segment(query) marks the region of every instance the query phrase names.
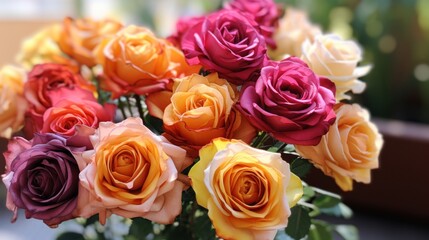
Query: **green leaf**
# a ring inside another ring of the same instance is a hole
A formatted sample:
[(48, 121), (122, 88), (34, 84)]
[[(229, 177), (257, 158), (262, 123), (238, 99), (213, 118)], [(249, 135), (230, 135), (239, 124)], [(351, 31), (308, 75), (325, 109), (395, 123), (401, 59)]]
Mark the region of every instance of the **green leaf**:
[(100, 215), (96, 214), (92, 216), (86, 220), (84, 225), (82, 226), (86, 227), (95, 223), (99, 220), (99, 216)]
[(297, 158), (293, 160), (291, 164), (291, 171), (296, 175), (301, 178), (303, 178), (308, 174), (312, 167), (312, 165), (308, 160), (301, 158)]
[(345, 240), (357, 240), (359, 239), (359, 235), (358, 230), (355, 226), (351, 225), (339, 225), (335, 226), (335, 231)]
[(299, 205), (297, 205), (291, 209), (291, 216), (290, 216), (288, 221), (288, 225), (285, 231), (289, 236), (295, 239), (300, 239), (304, 237), (308, 234), (311, 223), (311, 219), (309, 215), (309, 211), (305, 208)]
[(316, 198), (313, 202), (313, 204), (319, 208), (331, 208), (337, 205), (341, 202), (341, 198), (336, 197), (332, 196), (324, 195), (323, 195), (316, 197)]
[(137, 239), (140, 239), (147, 236), (149, 234), (153, 232), (153, 227), (152, 222), (146, 219), (142, 218), (133, 218), (133, 220), (129, 230), (129, 235), (132, 235), (137, 237)]
[(65, 232), (61, 234), (55, 239), (58, 240), (85, 240), (84, 236), (80, 233), (74, 232)]
[(203, 214), (202, 216), (198, 217), (195, 218), (195, 220), (192, 225), (194, 232), (194, 233), (198, 240), (199, 239), (215, 239), (215, 231), (212, 225), (211, 221), (207, 215), (208, 214)]
[(333, 207), (329, 208), (324, 208), (320, 209), (321, 212), (325, 214), (334, 216), (338, 217), (342, 217), (348, 219), (352, 217), (353, 215), (353, 211), (348, 206), (343, 203), (340, 202), (340, 203)]
[(306, 200), (313, 198), (316, 194), (312, 187), (306, 186), (304, 186), (303, 191), (303, 199), (308, 199)]
[(333, 235), (332, 226), (331, 226), (327, 223), (323, 221), (317, 220), (313, 220), (312, 222), (308, 236), (308, 240), (331, 240), (333, 239)]

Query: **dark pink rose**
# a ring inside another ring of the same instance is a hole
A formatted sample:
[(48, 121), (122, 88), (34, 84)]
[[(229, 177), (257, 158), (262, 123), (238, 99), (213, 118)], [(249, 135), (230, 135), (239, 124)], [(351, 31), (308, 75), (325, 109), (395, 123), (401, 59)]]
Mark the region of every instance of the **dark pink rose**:
[(261, 34), (264, 36), (267, 43), (270, 47), (275, 48), (276, 45), (274, 40), (271, 38), (277, 25), (281, 12), (279, 8), (274, 1), (270, 0), (234, 0), (225, 4), (224, 9), (230, 9), (242, 12), (249, 13), (259, 25)]
[(200, 22), (205, 18), (201, 16), (197, 16), (199, 17), (184, 17), (179, 19), (176, 24), (176, 29), (175, 33), (168, 37), (166, 38), (177, 47), (180, 47), (180, 43), (183, 36), (186, 31), (196, 24)]
[(19, 137), (12, 140), (8, 146), (8, 151), (4, 153), (6, 161), (6, 173), (1, 176), (7, 188), (7, 207), (15, 213), (12, 221), (16, 220), (18, 208), (24, 209), (26, 218), (34, 218), (42, 220), (49, 226), (55, 226), (63, 221), (76, 217), (73, 213), (77, 205), (79, 185), (79, 167), (77, 162), (71, 152), (82, 152), (85, 148), (71, 148), (66, 145), (66, 140), (58, 135), (50, 134), (45, 134), (41, 135), (37, 134), (31, 142)]
[(260, 76), (255, 83), (249, 83), (243, 86), (239, 101), (238, 107), (254, 126), (271, 134), (273, 137), (286, 143), (304, 145), (317, 145), (322, 137), (328, 130), (335, 120), (335, 115), (333, 108), (335, 101), (335, 85), (328, 79), (319, 77), (302, 61), (295, 57), (291, 57), (278, 62), (271, 62), (266, 66), (262, 68)]
[(218, 72), (220, 76), (235, 84), (242, 84), (252, 79), (260, 70), (267, 58), (266, 53), (267, 47), (264, 38), (256, 28), (257, 24), (251, 18), (232, 10), (221, 10), (202, 18), (184, 33), (181, 40), (181, 47), (185, 55), (187, 62), (191, 65), (202, 65), (205, 70)]

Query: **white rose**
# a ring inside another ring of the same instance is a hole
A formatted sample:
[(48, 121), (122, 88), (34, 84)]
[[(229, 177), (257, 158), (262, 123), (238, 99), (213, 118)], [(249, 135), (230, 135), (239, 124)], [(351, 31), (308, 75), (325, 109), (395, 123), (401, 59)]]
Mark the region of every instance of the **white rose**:
[(364, 76), (370, 71), (371, 67), (367, 65), (368, 66), (356, 67), (362, 58), (362, 51), (355, 41), (348, 40), (344, 40), (336, 34), (328, 34), (326, 35), (319, 35), (315, 37), (314, 41), (305, 41), (302, 46), (302, 58), (316, 74), (326, 77), (335, 83), (336, 87), (336, 96), (337, 102), (343, 99), (350, 99), (350, 96), (346, 95), (347, 91), (352, 91), (354, 93), (362, 93), (366, 86), (364, 82), (358, 80), (358, 78)]
[(308, 39), (311, 42), (317, 34), (321, 34), (321, 29), (317, 26), (312, 24), (308, 18), (307, 14), (303, 11), (291, 8), (288, 8), (285, 13), (283, 17), (279, 20), (279, 24), (273, 36), (273, 38), (277, 46), (275, 50), (268, 51), (271, 58), (279, 60), (286, 58), (288, 56), (294, 56), (301, 57), (301, 47), (303, 42)]

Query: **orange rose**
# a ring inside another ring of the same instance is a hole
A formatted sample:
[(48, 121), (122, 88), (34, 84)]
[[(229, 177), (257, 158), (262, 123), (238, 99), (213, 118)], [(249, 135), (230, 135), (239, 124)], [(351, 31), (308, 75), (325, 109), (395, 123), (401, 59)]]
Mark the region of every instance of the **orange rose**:
[(27, 106), (25, 99), (23, 97), (23, 88), (24, 82), (26, 78), (24, 70), (8, 65), (0, 69), (0, 137), (10, 138), (12, 134), (17, 131), (23, 126), (24, 116)]
[(333, 177), (342, 190), (349, 191), (353, 189), (353, 180), (365, 183), (370, 183), (371, 179), (370, 173), (371, 169), (378, 168), (378, 159), (383, 143), (382, 137), (378, 132), (377, 127), (369, 121), (369, 115), (368, 111), (362, 108), (357, 104), (336, 104), (335, 109), (337, 119), (335, 123), (331, 126), (328, 133), (322, 137), (321, 142), (315, 146), (295, 146), (298, 153), (305, 158), (309, 159), (316, 167), (320, 169), (327, 175)]
[(217, 138), (200, 150), (200, 160), (191, 168), (189, 175), (192, 180), (192, 186), (195, 191), (198, 204), (208, 209), (208, 215), (212, 222), (218, 236), (224, 239), (274, 239), (278, 229), (286, 228), (291, 209), (301, 197), (303, 193), (301, 180), (290, 172), (289, 164), (283, 161), (280, 154), (253, 148), (241, 141), (221, 139)]
[[(250, 142), (256, 134), (256, 130), (250, 124), (233, 106), (237, 97), (237, 90), (224, 79), (219, 78), (216, 72), (205, 77), (196, 74), (177, 80), (170, 99), (167, 98), (168, 94), (161, 94), (161, 92), (149, 97), (148, 107), (150, 112), (158, 117), (166, 105), (162, 118), (164, 123), (165, 137), (173, 143), (187, 149), (189, 156), (196, 156), (199, 149), (210, 142), (214, 138), (220, 137), (240, 139), (246, 142)], [(170, 101), (171, 103), (165, 104)]]
[(104, 38), (108, 37), (116, 33), (123, 27), (121, 23), (113, 20), (106, 20), (96, 21), (88, 18), (80, 19), (75, 19), (68, 17), (63, 20), (62, 29), (58, 39), (58, 45), (62, 51), (81, 64), (93, 67), (96, 63), (96, 59), (94, 51)]
[(184, 185), (182, 182), (176, 181), (178, 176), (178, 169), (181, 170), (185, 159), (185, 151), (180, 148), (169, 143), (153, 133), (143, 125), (142, 120), (138, 118), (129, 118), (119, 123), (102, 122), (96, 132), (91, 138), (94, 149), (83, 153), (79, 158), (83, 158), (89, 165), (82, 170), (79, 176), (83, 187), (87, 192), (86, 199), (81, 199), (77, 208), (81, 216), (86, 217), (99, 213), (101, 223), (105, 223), (106, 217), (113, 213), (128, 218), (143, 217), (155, 222), (165, 224), (172, 223), (177, 215), (181, 212), (181, 196)]
[(117, 34), (114, 38), (107, 40), (100, 46), (98, 55), (103, 66), (105, 78), (101, 83), (103, 88), (113, 93), (113, 99), (125, 94), (130, 93), (145, 94), (162, 90), (166, 88), (171, 78), (198, 72), (200, 67), (196, 66), (190, 67), (186, 62), (183, 53), (166, 40), (157, 38), (149, 29), (132, 25), (127, 27)]

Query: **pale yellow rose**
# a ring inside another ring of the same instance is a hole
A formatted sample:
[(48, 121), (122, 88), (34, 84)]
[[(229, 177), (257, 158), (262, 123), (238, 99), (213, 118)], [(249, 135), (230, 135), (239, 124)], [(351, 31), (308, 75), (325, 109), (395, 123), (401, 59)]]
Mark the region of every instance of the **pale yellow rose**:
[(290, 172), (288, 163), (282, 160), (280, 154), (253, 148), (241, 141), (218, 138), (200, 150), (200, 160), (191, 168), (189, 175), (192, 180), (192, 186), (195, 191), (198, 204), (208, 209), (208, 215), (212, 222), (218, 236), (224, 239), (273, 239), (278, 230), (286, 227), (291, 213), (290, 208), (294, 206), (301, 197), (303, 193), (301, 180)]
[(256, 134), (256, 130), (233, 106), (238, 97), (237, 88), (224, 79), (219, 78), (217, 73), (213, 73), (207, 76), (203, 76), (195, 74), (176, 80), (172, 94), (163, 93), (163, 92), (149, 96), (147, 100), (149, 111), (152, 115), (163, 119), (164, 135), (171, 142), (186, 149), (189, 156), (196, 157), (200, 148), (209, 143), (213, 139), (219, 137), (239, 139), (250, 143)]
[(335, 106), (335, 110), (337, 118), (336, 122), (331, 126), (328, 133), (322, 137), (321, 142), (315, 146), (301, 146), (295, 145), (296, 150), (301, 156), (310, 160), (316, 167), (320, 169), (327, 175), (333, 177), (340, 188), (345, 191), (350, 191), (353, 187), (353, 180), (365, 183), (370, 183), (371, 179), (371, 169), (378, 168), (379, 162), (378, 158), (383, 144), (383, 140), (376, 126), (370, 122), (368, 111), (362, 108), (357, 104), (344, 104), (340, 103)]
[(66, 65), (71, 66), (74, 70), (78, 70), (78, 66), (76, 62), (66, 56), (60, 49), (57, 43), (61, 30), (60, 24), (54, 24), (44, 28), (38, 32), (34, 35), (24, 41), (18, 54), (16, 58), (18, 62), (22, 64), (27, 70), (31, 70), (35, 64), (49, 63), (57, 63)]
[(336, 97), (337, 103), (343, 99), (350, 99), (350, 96), (345, 94), (350, 91), (354, 93), (362, 93), (366, 86), (364, 82), (357, 79), (367, 74), (370, 70), (370, 66), (357, 67), (362, 58), (362, 51), (355, 41), (348, 40), (344, 40), (337, 35), (331, 34), (326, 35), (319, 35), (315, 37), (314, 41), (304, 41), (302, 49), (302, 58), (316, 74), (326, 77), (335, 83), (336, 87)]
[(273, 59), (280, 60), (286, 58), (286, 56), (293, 56), (300, 57), (302, 44), (306, 39), (312, 41), (316, 35), (321, 34), (321, 29), (317, 26), (312, 24), (308, 18), (306, 12), (296, 9), (292, 8), (288, 8), (285, 13), (283, 17), (279, 20), (279, 24), (277, 28), (274, 33), (273, 38), (277, 46), (276, 50), (269, 50), (269, 56)]
[(10, 65), (7, 65), (0, 69), (0, 137), (10, 138), (13, 133), (21, 129), (24, 119), (24, 115), (27, 108), (27, 104), (23, 96), (23, 87), (26, 77), (24, 70)]
[(156, 135), (144, 126), (140, 118), (129, 118), (117, 124), (110, 122), (102, 122), (94, 135), (90, 136), (94, 150), (87, 151), (77, 157), (85, 160), (88, 164), (79, 175), (82, 187), (89, 193), (82, 195), (88, 200), (80, 202), (77, 207), (79, 214), (83, 217), (88, 217), (95, 213), (99, 214), (100, 222), (104, 223), (107, 217), (113, 213), (127, 218), (142, 217), (161, 224), (170, 224), (181, 211), (181, 196), (184, 184), (178, 181), (178, 172), (182, 170), (186, 154), (185, 150), (171, 144), (163, 138)]

